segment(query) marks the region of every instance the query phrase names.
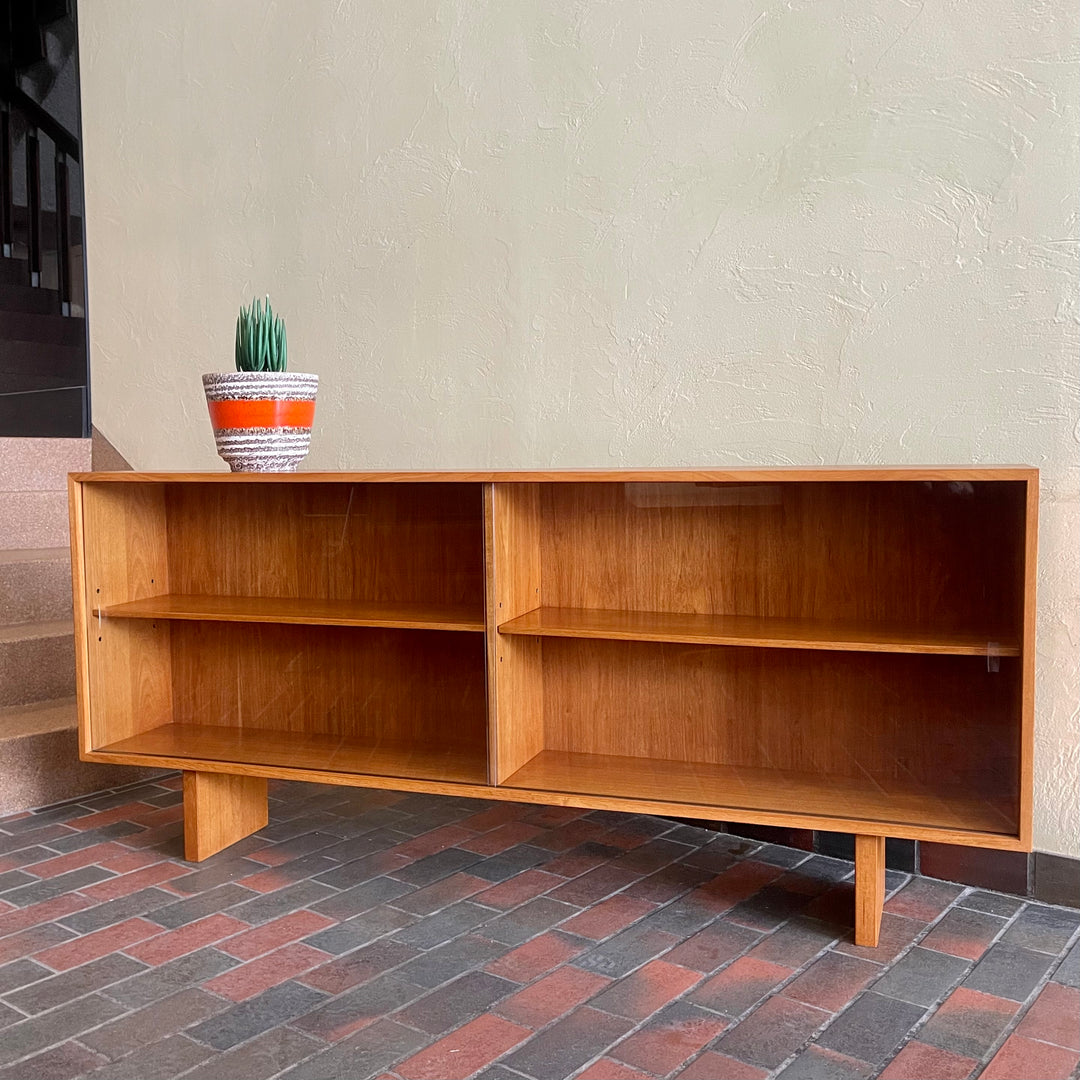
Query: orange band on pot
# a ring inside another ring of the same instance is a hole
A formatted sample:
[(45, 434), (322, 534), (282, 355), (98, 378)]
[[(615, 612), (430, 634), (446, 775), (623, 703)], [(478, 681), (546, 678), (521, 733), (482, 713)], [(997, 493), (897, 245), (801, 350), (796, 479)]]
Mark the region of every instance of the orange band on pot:
[(278, 428), (283, 427), (310, 428), (313, 422), (315, 402), (311, 400), (261, 400), (225, 400), (208, 402), (212, 427), (216, 430), (255, 428)]

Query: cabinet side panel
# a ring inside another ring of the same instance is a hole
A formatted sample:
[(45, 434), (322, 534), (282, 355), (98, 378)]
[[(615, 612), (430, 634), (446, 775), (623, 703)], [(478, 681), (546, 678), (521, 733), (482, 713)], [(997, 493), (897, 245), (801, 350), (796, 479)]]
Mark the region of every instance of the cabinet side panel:
[(492, 484), (488, 539), (490, 566), (489, 660), (493, 687), (492, 730), (493, 759), (490, 772), (495, 783), (500, 783), (544, 749), (542, 659), (542, 639), (499, 635), (496, 626), (541, 605), (540, 540), (540, 485), (528, 484)]
[(76, 668), (76, 684), (78, 715), (78, 742), (80, 754), (85, 754), (93, 748), (90, 734), (88, 632), (85, 579), (85, 566), (84, 525), (82, 507), (82, 484), (69, 475), (68, 488), (74, 637)]
[(161, 484), (81, 484), (82, 545), (81, 620), (75, 631), (86, 638), (86, 679), (85, 684), (87, 727), (85, 750), (114, 742), (171, 721), (170, 627), (166, 622), (99, 618), (93, 610), (169, 591), (165, 503)]
[(1036, 598), (1037, 580), (1037, 542), (1039, 507), (1039, 478), (1036, 472), (1027, 483), (1022, 603), (1023, 632), (1021, 666), (1019, 772), (1019, 807), (1020, 837), (1026, 849), (1032, 847), (1034, 729), (1035, 707)]

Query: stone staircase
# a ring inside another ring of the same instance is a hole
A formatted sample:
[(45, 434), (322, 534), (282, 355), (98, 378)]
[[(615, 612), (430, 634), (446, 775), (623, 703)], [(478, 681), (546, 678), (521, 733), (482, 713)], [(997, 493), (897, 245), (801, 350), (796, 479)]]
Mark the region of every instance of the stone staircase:
[(128, 767), (95, 765), (79, 761), (77, 749), (74, 656), (66, 480), (68, 472), (91, 469), (91, 439), (0, 438), (0, 815), (65, 799), (138, 779)]

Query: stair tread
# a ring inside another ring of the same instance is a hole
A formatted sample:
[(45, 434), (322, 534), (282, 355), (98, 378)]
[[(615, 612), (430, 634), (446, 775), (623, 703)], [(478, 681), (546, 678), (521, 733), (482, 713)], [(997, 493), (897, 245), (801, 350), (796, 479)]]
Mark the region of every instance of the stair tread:
[(29, 562), (70, 562), (70, 549), (66, 547), (44, 547), (46, 548), (16, 549), (0, 550), (0, 565), (6, 565)]
[(39, 639), (52, 638), (73, 635), (74, 631), (72, 620), (61, 619), (22, 623), (4, 626), (0, 624), (0, 644), (31, 639)]
[(77, 702), (74, 696), (22, 705), (9, 706), (0, 708), (0, 742), (7, 740), (77, 727)]

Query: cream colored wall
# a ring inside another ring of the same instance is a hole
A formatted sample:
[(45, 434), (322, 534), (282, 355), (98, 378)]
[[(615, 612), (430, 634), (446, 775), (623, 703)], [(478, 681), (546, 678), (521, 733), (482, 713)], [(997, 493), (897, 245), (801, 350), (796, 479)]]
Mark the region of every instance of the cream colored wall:
[(1041, 849), (1080, 855), (1078, 388), (1077, 20), (1073, 0), (726, 0), (499, 0), (383, 0), (294, 4), (249, 0), (80, 0), (94, 422), (137, 468), (218, 468), (197, 376), (229, 365), (238, 303), (267, 289), (287, 317), (293, 367), (323, 376), (311, 468), (484, 467), (767, 463), (1031, 463), (1043, 469), (1035, 840)]

